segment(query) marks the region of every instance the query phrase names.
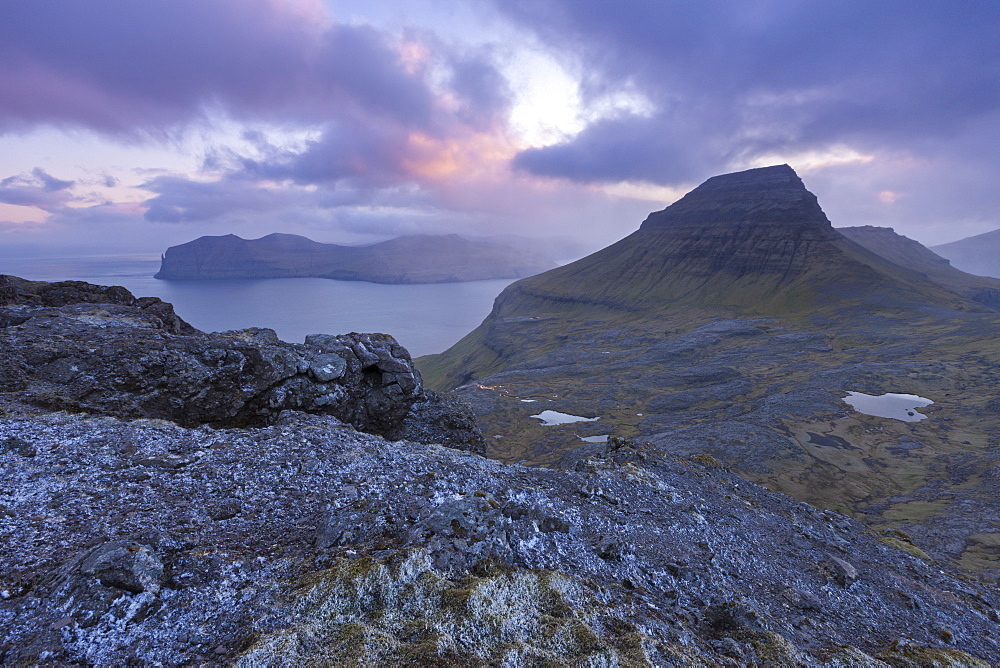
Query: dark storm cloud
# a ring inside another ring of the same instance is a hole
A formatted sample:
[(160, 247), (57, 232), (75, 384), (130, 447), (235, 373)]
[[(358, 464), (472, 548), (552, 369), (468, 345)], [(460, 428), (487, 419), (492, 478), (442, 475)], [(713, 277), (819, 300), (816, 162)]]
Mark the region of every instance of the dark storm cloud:
[(669, 183), (684, 180), (693, 172), (698, 173), (702, 167), (698, 151), (693, 151), (688, 138), (659, 117), (648, 118), (631, 116), (601, 120), (590, 125), (570, 142), (547, 147), (527, 149), (515, 157), (514, 166), (539, 175), (554, 177), (564, 177), (581, 182), (598, 182), (608, 180), (608, 174), (614, 174), (617, 180), (643, 180)]
[(365, 112), (429, 131), (434, 130), (434, 96), (421, 72), (407, 69), (392, 38), (374, 28), (358, 25), (323, 24), (327, 16), (308, 16), (295, 9), (309, 4), (251, 0), (7, 0), (0, 5), (0, 129), (49, 123), (85, 125), (105, 132), (129, 134), (160, 130), (196, 118), (209, 105), (220, 105), (236, 117), (278, 119), (284, 122), (318, 122), (347, 113)]
[(343, 119), (327, 125), (319, 138), (308, 142), (301, 150), (270, 150), (261, 160), (234, 156), (238, 166), (230, 175), (249, 179), (288, 180), (301, 184), (332, 182), (347, 179), (372, 185), (384, 185), (407, 178), (403, 163), (408, 132), (407, 126), (391, 123), (380, 123), (374, 120), (363, 122), (351, 119)]
[(484, 52), (455, 56), (452, 65), (451, 89), (461, 103), (457, 114), (468, 124), (478, 130), (485, 130), (502, 122), (511, 105), (512, 93), (509, 83), (497, 70), (489, 54)]
[[(665, 182), (676, 175), (656, 168), (657, 161), (671, 161), (673, 154), (652, 128), (659, 124), (665, 136), (678, 138), (677, 127), (686, 129), (686, 146), (674, 145), (679, 165), (689, 165), (689, 177), (702, 177), (737, 157), (775, 150), (803, 150), (838, 142), (850, 142), (861, 149), (899, 146), (911, 141), (949, 140), (973, 123), (992, 116), (994, 133), (1000, 96), (1000, 17), (995, 2), (920, 2), (892, 0), (814, 3), (795, 0), (684, 1), (649, 0), (609, 3), (602, 0), (497, 1), (496, 6), (573, 62), (584, 78), (584, 97), (594, 99), (627, 83), (647, 96), (656, 109), (651, 118), (629, 117), (595, 126), (560, 145), (532, 150), (518, 158), (517, 165), (534, 172), (577, 179), (617, 181), (637, 178)], [(599, 138), (602, 129), (627, 139), (624, 145)], [(648, 145), (628, 139), (653, 138)], [(590, 167), (579, 165), (581, 156)]]

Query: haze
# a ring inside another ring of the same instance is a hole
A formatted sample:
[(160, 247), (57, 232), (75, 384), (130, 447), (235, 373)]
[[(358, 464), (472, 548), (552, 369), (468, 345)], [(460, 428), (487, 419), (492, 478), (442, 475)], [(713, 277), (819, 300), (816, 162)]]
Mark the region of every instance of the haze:
[(649, 211), (662, 208), (708, 176), (767, 164), (790, 163), (819, 197), (834, 225), (884, 225), (930, 246), (999, 228), (1000, 72), (1000, 16), (993, 2), (876, 2), (805, 3), (788, 0), (742, 0), (738, 2), (415, 0), (373, 3), (309, 0), (5, 0), (0, 15), (0, 256), (111, 252), (151, 252), (207, 234), (253, 237), (276, 231), (302, 234), (319, 241), (363, 243), (409, 233), (511, 234), (571, 237), (593, 250), (632, 231)]

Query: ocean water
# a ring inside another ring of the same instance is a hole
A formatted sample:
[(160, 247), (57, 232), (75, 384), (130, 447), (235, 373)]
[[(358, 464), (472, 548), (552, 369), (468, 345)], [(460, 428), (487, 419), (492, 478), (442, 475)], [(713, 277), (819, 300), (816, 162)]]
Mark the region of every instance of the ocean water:
[(273, 328), (282, 340), (301, 343), (306, 335), (314, 333), (381, 332), (393, 335), (414, 357), (443, 351), (481, 323), (492, 307), (493, 300), (512, 280), (508, 279), (439, 284), (391, 285), (314, 278), (194, 281), (163, 281), (151, 277), (159, 268), (159, 255), (107, 255), (67, 258), (29, 259), (0, 259), (0, 272), (32, 280), (80, 280), (103, 285), (122, 285), (137, 296), (155, 296), (173, 304), (177, 313), (189, 323), (204, 331), (220, 331), (250, 327)]

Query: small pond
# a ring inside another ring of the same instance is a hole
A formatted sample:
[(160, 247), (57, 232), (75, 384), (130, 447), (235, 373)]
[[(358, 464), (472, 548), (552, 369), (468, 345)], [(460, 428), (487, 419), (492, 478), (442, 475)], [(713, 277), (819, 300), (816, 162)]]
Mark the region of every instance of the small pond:
[(540, 413), (530, 417), (536, 418), (542, 421), (542, 426), (550, 426), (580, 422), (591, 422), (599, 420), (599, 417), (589, 418), (581, 417), (555, 411), (551, 410), (545, 410)]
[(888, 393), (876, 396), (857, 392), (850, 392), (842, 399), (856, 410), (867, 415), (895, 419), (908, 422), (915, 422), (925, 419), (927, 416), (917, 412), (917, 408), (933, 404), (932, 400), (915, 395), (907, 394)]

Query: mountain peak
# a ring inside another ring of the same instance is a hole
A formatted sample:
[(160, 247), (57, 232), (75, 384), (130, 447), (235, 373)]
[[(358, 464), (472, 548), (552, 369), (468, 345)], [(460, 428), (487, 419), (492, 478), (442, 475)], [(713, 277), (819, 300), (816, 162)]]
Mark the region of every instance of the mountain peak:
[(651, 214), (643, 224), (643, 228), (667, 226), (678, 227), (694, 226), (707, 227), (773, 223), (817, 226), (832, 234), (832, 226), (820, 207), (815, 196), (806, 189), (802, 181), (790, 166), (783, 164), (716, 176), (707, 180), (682, 198), (662, 211)]

